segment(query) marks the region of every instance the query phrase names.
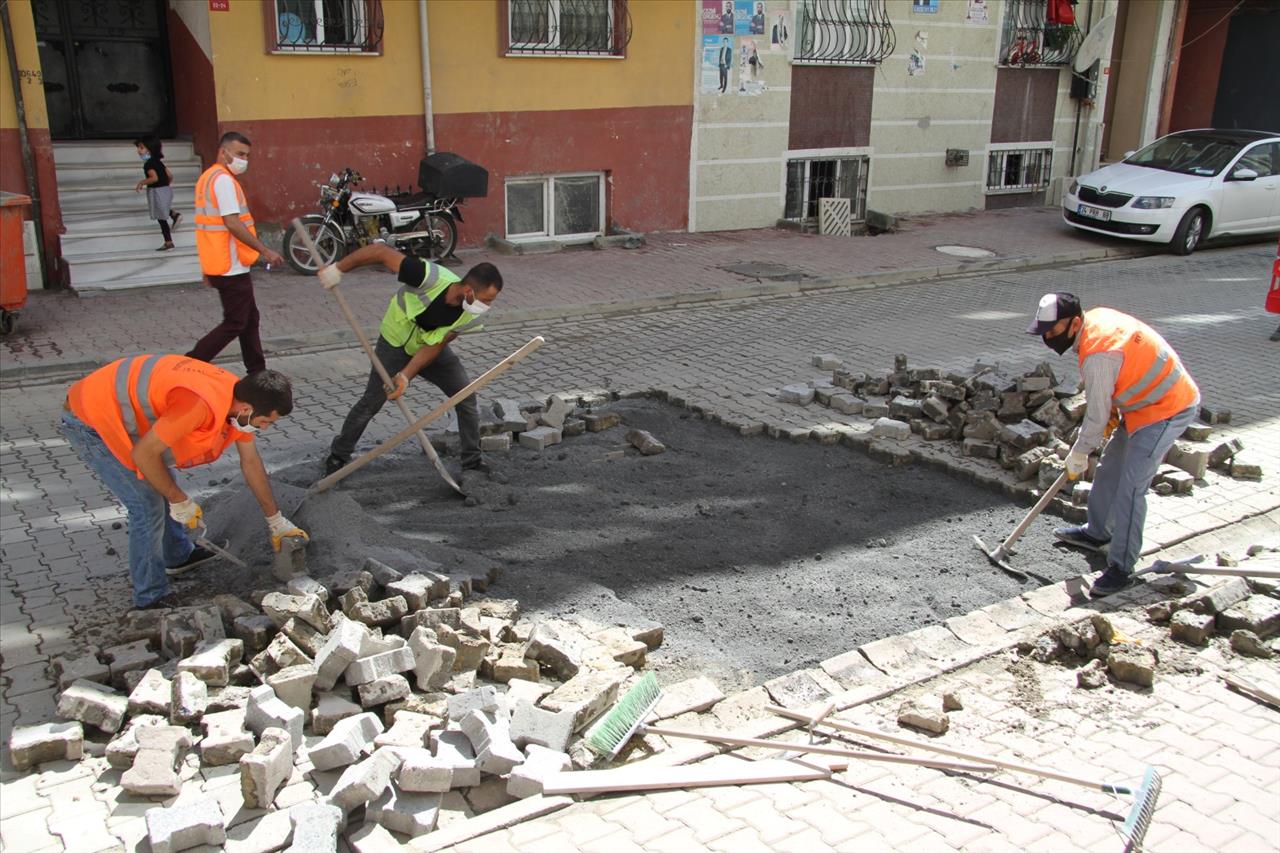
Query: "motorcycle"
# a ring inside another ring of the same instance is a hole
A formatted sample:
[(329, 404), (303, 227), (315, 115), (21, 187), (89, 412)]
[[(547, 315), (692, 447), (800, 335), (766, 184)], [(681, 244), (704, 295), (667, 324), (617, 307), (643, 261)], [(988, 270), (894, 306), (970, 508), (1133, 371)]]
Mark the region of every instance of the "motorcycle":
[[(457, 243), (456, 221), (462, 221), (458, 197), (443, 197), (429, 191), (384, 195), (353, 190), (353, 186), (363, 181), (362, 175), (347, 167), (340, 174), (332, 174), (327, 184), (316, 184), (320, 189), (319, 206), (322, 212), (301, 217), (302, 224), (316, 246), (322, 266), (332, 264), (349, 252), (366, 245), (382, 242), (407, 254), (437, 262), (451, 255)], [(318, 268), (309, 251), (292, 229), (286, 229), (283, 240), (283, 255), (294, 270), (303, 274), (314, 274)]]

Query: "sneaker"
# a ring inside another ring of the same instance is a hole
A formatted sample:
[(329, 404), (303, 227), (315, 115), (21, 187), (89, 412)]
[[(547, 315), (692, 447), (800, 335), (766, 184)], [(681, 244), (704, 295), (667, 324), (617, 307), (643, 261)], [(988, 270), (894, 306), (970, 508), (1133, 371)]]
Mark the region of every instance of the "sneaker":
[(1109, 542), (1096, 539), (1085, 533), (1085, 527), (1081, 525), (1072, 525), (1055, 528), (1053, 532), (1057, 539), (1067, 544), (1099, 553), (1107, 553)]
[(326, 459), (324, 465), (325, 476), (331, 475), (347, 465), (350, 460), (331, 453)]
[(1103, 597), (1123, 590), (1135, 583), (1134, 573), (1123, 570), (1116, 566), (1109, 564), (1106, 571), (1101, 574), (1091, 588), (1090, 593), (1092, 597)]
[(148, 610), (171, 609), (178, 608), (183, 606), (176, 596), (172, 593), (168, 593), (145, 605), (135, 607), (134, 610)]
[[(217, 558), (219, 555), (207, 548), (197, 545), (193, 549), (187, 560), (180, 564), (166, 568), (166, 576), (175, 577), (188, 573)], [(229, 544), (229, 540), (224, 546)]]

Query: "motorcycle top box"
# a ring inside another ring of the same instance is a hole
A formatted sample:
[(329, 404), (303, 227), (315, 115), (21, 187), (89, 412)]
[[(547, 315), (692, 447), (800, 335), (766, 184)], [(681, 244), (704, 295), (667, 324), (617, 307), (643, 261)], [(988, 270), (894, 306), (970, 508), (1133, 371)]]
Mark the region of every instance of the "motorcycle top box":
[(487, 196), (488, 173), (486, 169), (456, 154), (449, 152), (436, 152), (420, 160), (418, 182), (422, 191), (439, 198), (474, 198)]

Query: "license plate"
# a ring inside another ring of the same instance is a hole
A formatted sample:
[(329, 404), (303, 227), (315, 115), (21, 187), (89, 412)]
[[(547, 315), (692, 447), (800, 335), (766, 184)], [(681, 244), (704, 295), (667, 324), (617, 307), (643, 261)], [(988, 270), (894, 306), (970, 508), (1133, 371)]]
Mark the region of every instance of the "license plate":
[(1103, 221), (1110, 221), (1111, 217), (1111, 211), (1098, 208), (1082, 204), (1078, 205), (1078, 214), (1085, 217), (1096, 219)]

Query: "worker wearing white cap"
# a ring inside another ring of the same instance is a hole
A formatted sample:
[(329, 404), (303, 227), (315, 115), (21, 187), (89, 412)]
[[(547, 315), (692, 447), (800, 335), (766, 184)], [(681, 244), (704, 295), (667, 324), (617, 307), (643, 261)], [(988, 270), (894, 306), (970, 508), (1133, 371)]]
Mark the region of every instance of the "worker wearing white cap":
[(1054, 535), (1068, 544), (1107, 554), (1107, 569), (1095, 582), (1090, 593), (1098, 597), (1129, 587), (1141, 549), (1147, 490), (1167, 452), (1199, 412), (1200, 391), (1174, 351), (1154, 329), (1136, 318), (1107, 307), (1082, 311), (1078, 298), (1071, 293), (1050, 293), (1043, 296), (1027, 333), (1041, 336), (1047, 346), (1062, 355), (1072, 348), (1078, 356), (1087, 402), (1086, 415), (1065, 463), (1069, 478), (1076, 479), (1088, 469), (1088, 456), (1103, 443), (1109, 420), (1117, 414), (1121, 422), (1103, 452), (1089, 496), (1087, 524), (1058, 527)]

